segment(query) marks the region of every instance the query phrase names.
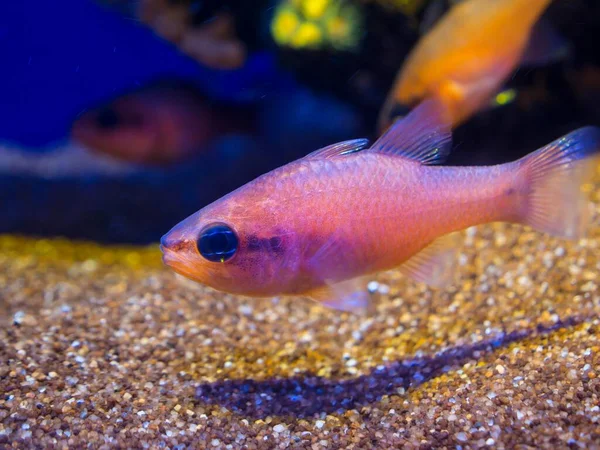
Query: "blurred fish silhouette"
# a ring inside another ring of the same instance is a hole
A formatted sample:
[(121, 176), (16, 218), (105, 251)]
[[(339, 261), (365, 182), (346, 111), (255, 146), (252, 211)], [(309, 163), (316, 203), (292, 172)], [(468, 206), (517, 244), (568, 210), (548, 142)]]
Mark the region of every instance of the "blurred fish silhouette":
[(217, 137), (226, 133), (250, 131), (254, 128), (253, 116), (242, 109), (236, 110), (228, 107), (215, 105), (194, 88), (181, 84), (164, 82), (154, 84), (118, 98), (106, 105), (85, 113), (75, 121), (72, 130), (72, 137), (91, 150), (111, 155), (116, 158), (139, 164), (165, 164), (178, 162), (207, 149), (207, 144)]
[(226, 292), (257, 297), (287, 295), (306, 296), (339, 310), (360, 310), (367, 307), (366, 276), (395, 268), (416, 280), (440, 287), (452, 282), (456, 266), (457, 232), (471, 226), (498, 221), (526, 224), (544, 232), (567, 238), (577, 238), (583, 235), (589, 223), (589, 204), (581, 188), (595, 171), (600, 141), (600, 128), (582, 127), (515, 162), (487, 167), (439, 167), (451, 150), (451, 135), (439, 103), (429, 100), (419, 105), (405, 118), (399, 120), (369, 148), (367, 140), (359, 139), (330, 145), (260, 177), (197, 212), (177, 225), (162, 238), (163, 261), (179, 274)]
[(178, 45), (179, 49), (204, 65), (217, 69), (229, 70), (241, 67), (245, 62), (247, 55), (246, 45), (236, 36), (236, 29), (233, 17), (227, 11), (227, 4), (222, 2), (154, 0), (140, 0), (137, 6), (137, 14), (144, 23), (148, 25), (160, 36)]
[(417, 44), (405, 61), (384, 104), (379, 116), (379, 128), (382, 133), (390, 124), (393, 116), (400, 115), (428, 97), (433, 97), (445, 104), (447, 118), (455, 127), (478, 111), (493, 105), (490, 101), (519, 64), (534, 66), (542, 65), (559, 60), (569, 54), (570, 47), (545, 19), (538, 19), (552, 0), (464, 0), (450, 9), (439, 21), (434, 22), (431, 29)]

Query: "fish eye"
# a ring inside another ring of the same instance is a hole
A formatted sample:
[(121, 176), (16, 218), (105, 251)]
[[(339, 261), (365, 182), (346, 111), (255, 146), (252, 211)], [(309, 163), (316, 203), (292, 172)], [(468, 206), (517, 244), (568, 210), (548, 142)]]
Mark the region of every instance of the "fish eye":
[(96, 119), (99, 126), (104, 129), (111, 129), (116, 128), (119, 124), (120, 120), (118, 114), (113, 108), (107, 107), (100, 111), (97, 115)]
[(200, 254), (209, 261), (214, 262), (224, 262), (232, 258), (235, 254), (239, 245), (239, 241), (234, 231), (229, 226), (222, 224), (216, 224), (206, 227), (200, 234), (197, 244)]

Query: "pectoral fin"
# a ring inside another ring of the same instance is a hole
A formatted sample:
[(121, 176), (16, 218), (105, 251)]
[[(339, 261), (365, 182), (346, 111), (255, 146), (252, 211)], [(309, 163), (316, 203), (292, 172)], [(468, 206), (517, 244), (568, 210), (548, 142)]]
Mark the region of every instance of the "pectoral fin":
[(450, 100), (449, 104), (459, 104), (463, 102), (465, 98), (468, 94), (468, 90), (462, 85), (450, 79), (447, 79), (439, 86), (438, 91), (441, 97)]
[(443, 99), (449, 114), (451, 114), (453, 125), (457, 126), (467, 120), (474, 114), (481, 110), (487, 109), (499, 87), (497, 78), (493, 75), (486, 77), (482, 77), (467, 84), (462, 84), (450, 79), (443, 82), (437, 89), (437, 94), (441, 100)]
[(352, 243), (332, 237), (324, 243), (309, 260), (309, 267), (321, 278), (322, 286), (304, 294), (308, 297), (330, 308), (343, 311), (351, 311), (355, 313), (364, 313), (369, 309), (370, 297), (366, 288), (367, 284), (366, 278), (362, 277), (341, 281), (336, 280), (343, 279), (347, 258), (352, 258), (354, 250)]

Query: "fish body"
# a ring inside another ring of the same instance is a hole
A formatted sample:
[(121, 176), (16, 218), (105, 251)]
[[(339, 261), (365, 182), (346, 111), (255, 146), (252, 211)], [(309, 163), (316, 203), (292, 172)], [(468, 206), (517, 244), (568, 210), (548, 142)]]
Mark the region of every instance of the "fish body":
[[(461, 123), (473, 114), (487, 105), (492, 97), (515, 69), (528, 47), (530, 33), (551, 0), (465, 0), (454, 6), (417, 44), (402, 66), (380, 115), (379, 125), (382, 132), (388, 125), (395, 104), (410, 108), (429, 97), (436, 98), (445, 105), (448, 120), (455, 126)], [(546, 51), (548, 47), (538, 46)]]
[(581, 129), (521, 160), (503, 165), (484, 167), (438, 167), (450, 150), (449, 126), (444, 125), (442, 109), (433, 102), (425, 102), (397, 123), (369, 149), (365, 140), (346, 141), (323, 149), (262, 176), (196, 213), (172, 229), (161, 241), (164, 262), (181, 274), (222, 291), (253, 296), (299, 295), (309, 297), (339, 309), (352, 309), (368, 302), (362, 284), (365, 276), (395, 268), (417, 280), (437, 287), (450, 283), (456, 260), (456, 231), (475, 225), (499, 221), (528, 224), (548, 232), (567, 237), (579, 237), (587, 225), (584, 203), (578, 189), (592, 166), (584, 157), (596, 150), (600, 141), (600, 130), (593, 128)]
[[(235, 129), (238, 124), (235, 114), (225, 118), (222, 110), (213, 105), (196, 90), (183, 86), (167, 84), (156, 84), (119, 97), (107, 104), (83, 114), (73, 125), (72, 134), (73, 138), (91, 150), (107, 154), (119, 159), (134, 163), (156, 165), (177, 162), (206, 149), (208, 143), (221, 134)], [(240, 125), (240, 129), (244, 129), (245, 125)]]

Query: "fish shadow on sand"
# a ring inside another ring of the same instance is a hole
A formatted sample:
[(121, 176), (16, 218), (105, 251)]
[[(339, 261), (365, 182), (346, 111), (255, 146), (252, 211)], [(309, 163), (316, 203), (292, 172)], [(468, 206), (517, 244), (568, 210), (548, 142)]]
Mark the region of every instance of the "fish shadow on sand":
[(250, 379), (230, 380), (204, 384), (197, 387), (196, 398), (199, 403), (217, 404), (246, 417), (263, 418), (273, 415), (306, 418), (321, 414), (341, 413), (377, 402), (385, 395), (397, 394), (400, 388), (409, 389), (414, 388), (443, 373), (459, 367), (471, 359), (478, 359), (496, 349), (524, 339), (550, 333), (558, 329), (574, 326), (584, 322), (587, 318), (571, 317), (550, 326), (539, 325), (535, 328), (510, 332), (472, 344), (450, 348), (435, 355), (398, 361), (382, 367), (375, 368), (369, 374), (352, 379), (338, 380), (309, 375), (285, 379), (273, 379), (258, 381)]

